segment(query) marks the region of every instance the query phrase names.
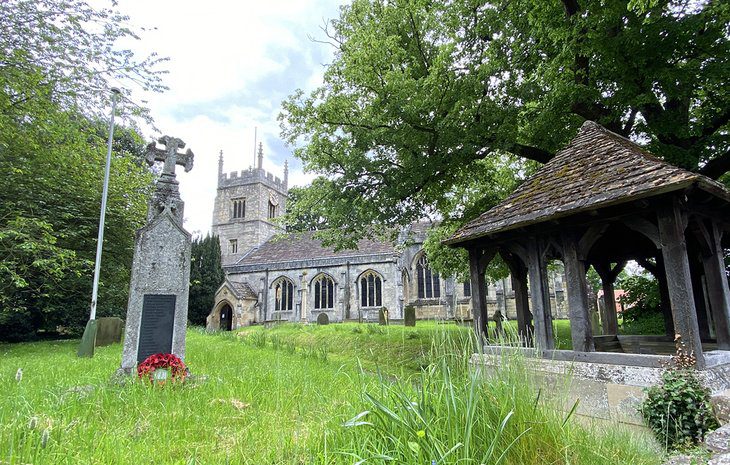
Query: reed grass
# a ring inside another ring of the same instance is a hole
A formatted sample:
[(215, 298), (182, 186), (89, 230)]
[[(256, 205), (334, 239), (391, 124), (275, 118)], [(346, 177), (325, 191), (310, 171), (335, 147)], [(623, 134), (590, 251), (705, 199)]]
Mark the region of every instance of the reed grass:
[(531, 385), (519, 360), (492, 374), (482, 373), (467, 363), (474, 346), (470, 331), (456, 325), (420, 325), (415, 328), (369, 325), (283, 326), (270, 329), (256, 328), (238, 333), (207, 334), (198, 330), (189, 330), (186, 361), (196, 378), (182, 386), (151, 387), (139, 382), (114, 383), (111, 376), (120, 362), (121, 345), (100, 348), (92, 360), (75, 357), (78, 341), (0, 345), (0, 463), (7, 464), (328, 464), (457, 464), (658, 464), (660, 455), (647, 439), (611, 428), (603, 432), (584, 427), (539, 399), (539, 390)]

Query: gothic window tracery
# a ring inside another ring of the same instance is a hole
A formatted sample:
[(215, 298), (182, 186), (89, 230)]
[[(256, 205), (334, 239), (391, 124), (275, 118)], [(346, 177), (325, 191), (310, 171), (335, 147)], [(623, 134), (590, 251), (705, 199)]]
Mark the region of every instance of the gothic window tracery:
[(367, 271), (361, 276), (360, 281), (361, 305), (363, 307), (378, 307), (382, 306), (382, 279), (378, 274), (373, 271)]
[(271, 219), (275, 218), (277, 214), (278, 205), (278, 201), (277, 200), (272, 193), (269, 195), (268, 212), (268, 218)]
[(289, 311), (293, 310), (293, 283), (288, 279), (283, 277), (276, 280), (273, 286), (275, 298), (275, 311)]
[(314, 280), (314, 309), (334, 309), (334, 296), (335, 288), (333, 279), (325, 274), (323, 274)]
[(416, 269), (418, 289), (418, 298), (422, 299), (435, 298), (440, 298), (440, 283), (439, 274), (431, 270), (429, 266), (425, 255), (422, 255), (417, 263)]
[(232, 201), (233, 205), (233, 213), (232, 217), (235, 219), (240, 218), (245, 218), (246, 203), (246, 199), (235, 199)]

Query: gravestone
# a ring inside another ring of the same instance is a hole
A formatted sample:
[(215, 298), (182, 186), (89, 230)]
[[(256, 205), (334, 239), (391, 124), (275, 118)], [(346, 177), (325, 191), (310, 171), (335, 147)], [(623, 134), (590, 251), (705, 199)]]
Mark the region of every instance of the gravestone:
[(388, 311), (386, 307), (381, 307), (379, 310), (379, 325), (387, 325), (388, 323)]
[(416, 311), (415, 307), (411, 305), (407, 305), (404, 309), (404, 326), (416, 326)]
[(192, 167), (194, 154), (188, 149), (185, 154), (177, 151), (185, 147), (184, 142), (174, 137), (164, 136), (158, 141), (165, 149), (158, 148), (154, 142), (147, 146), (147, 162), (151, 165), (158, 161), (164, 161), (164, 167), (148, 206), (147, 224), (137, 231), (130, 287), (121, 370), (130, 374), (137, 365), (150, 355), (157, 353), (172, 353), (183, 359), (185, 355), (185, 336), (188, 308), (188, 291), (190, 270), (191, 236), (182, 226), (184, 204), (180, 197), (175, 172), (175, 165), (183, 165), (188, 172)]
[(124, 322), (121, 318), (115, 317), (104, 317), (96, 319), (97, 325), (97, 330), (95, 343), (95, 347), (101, 347), (121, 342), (124, 326)]
[(325, 313), (323, 312), (318, 315), (316, 320), (318, 325), (328, 325), (329, 323), (329, 316)]

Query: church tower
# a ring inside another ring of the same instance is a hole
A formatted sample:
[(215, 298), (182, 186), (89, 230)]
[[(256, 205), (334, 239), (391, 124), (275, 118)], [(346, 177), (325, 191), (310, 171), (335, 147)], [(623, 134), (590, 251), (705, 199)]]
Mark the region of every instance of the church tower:
[(263, 146), (259, 144), (257, 158), (257, 166), (239, 172), (223, 173), (223, 151), (219, 157), (217, 194), (214, 205), (212, 225), (212, 232), (219, 237), (222, 255), (222, 266), (234, 264), (253, 248), (259, 246), (275, 234), (283, 231), (273, 221), (284, 213), (288, 194), (288, 165), (285, 163), (283, 180), (263, 170)]

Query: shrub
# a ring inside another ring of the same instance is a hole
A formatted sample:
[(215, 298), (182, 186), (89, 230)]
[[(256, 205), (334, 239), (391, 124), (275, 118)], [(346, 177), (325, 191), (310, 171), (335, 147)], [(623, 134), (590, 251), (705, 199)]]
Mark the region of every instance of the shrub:
[(651, 313), (644, 315), (642, 315), (632, 320), (624, 322), (621, 327), (622, 334), (643, 335), (664, 335), (666, 331), (664, 320), (664, 316), (660, 313)]
[(617, 287), (624, 290), (626, 294), (621, 298), (621, 302), (626, 308), (622, 313), (622, 333), (642, 335), (657, 334), (665, 334), (664, 319), (660, 306), (661, 302), (658, 283), (650, 274), (639, 274), (625, 277), (618, 282)]
[(706, 434), (719, 426), (713, 415), (710, 403), (710, 391), (702, 386), (694, 371), (695, 360), (693, 355), (685, 352), (679, 339), (677, 345), (677, 354), (673, 361), (675, 365), (664, 370), (661, 385), (652, 387), (647, 390), (647, 397), (639, 408), (646, 423), (667, 449), (676, 449), (690, 447), (702, 441)]

